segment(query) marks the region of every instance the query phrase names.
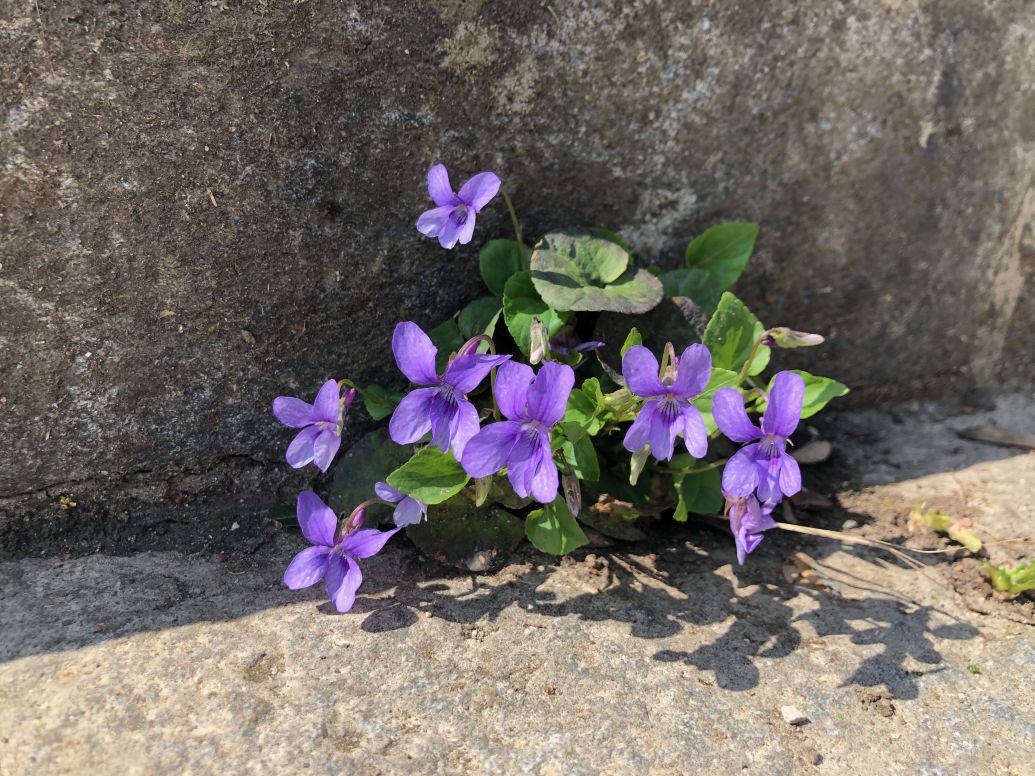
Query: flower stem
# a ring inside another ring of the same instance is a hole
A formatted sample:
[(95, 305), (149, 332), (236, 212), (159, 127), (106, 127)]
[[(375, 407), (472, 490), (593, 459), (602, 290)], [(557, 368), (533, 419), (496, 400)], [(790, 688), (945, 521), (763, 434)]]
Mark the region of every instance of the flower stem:
[[(490, 392), (492, 399), (492, 407), (494, 420), (498, 421), (501, 420), (501, 415), (496, 398), (495, 389), (496, 374), (498, 367), (493, 367), (490, 371)], [(496, 350), (492, 338), (487, 335), (479, 335), (477, 336), (488, 343), (488, 350), (492, 355), (496, 355)]]
[(737, 385), (741, 385), (748, 376), (748, 373), (756, 355), (765, 338), (768, 336), (768, 332), (764, 332), (755, 342), (749, 356), (737, 376)]
[(723, 466), (729, 459), (727, 458), (722, 458), (699, 467), (684, 469), (675, 469), (658, 467), (658, 470), (669, 474), (680, 475), (686, 475), (700, 473)]
[[(512, 202), (505, 189), (501, 187), (500, 192), (503, 198), (509, 214), (515, 234), (516, 241), (519, 245), (519, 248), (524, 248), (521, 231), (517, 216)], [(524, 261), (523, 252), (522, 254), (522, 261)]]

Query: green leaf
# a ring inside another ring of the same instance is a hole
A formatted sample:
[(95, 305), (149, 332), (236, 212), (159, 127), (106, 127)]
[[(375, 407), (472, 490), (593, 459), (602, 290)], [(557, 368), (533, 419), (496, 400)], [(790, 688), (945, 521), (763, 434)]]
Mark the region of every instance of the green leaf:
[[(599, 386), (599, 381), (594, 378), (590, 378), (584, 382), (582, 388), (574, 388), (571, 392), (561, 425), (569, 439), (576, 441), (581, 436), (588, 434), (592, 436), (599, 432), (603, 425), (603, 420), (600, 416), (604, 408), (603, 396)], [(576, 433), (566, 427), (571, 426), (578, 428), (582, 433)]]
[(501, 313), (501, 300), (496, 297), (484, 297), (473, 301), (463, 308), (457, 319), (458, 329), (464, 341), (482, 334), (492, 337), (499, 317)]
[(675, 481), (674, 485), (678, 498), (676, 509), (673, 516), (677, 521), (684, 522), (689, 514), (716, 514), (722, 511), (724, 503), (721, 487), (721, 469), (713, 468), (701, 472), (688, 474)]
[(592, 235), (614, 243), (621, 247), (632, 257), (633, 252), (632, 246), (616, 231), (597, 227), (593, 227), (588, 230)]
[(810, 417), (824, 408), (832, 399), (843, 396), (849, 392), (848, 387), (833, 379), (817, 376), (801, 370), (792, 370), (797, 374), (801, 375), (805, 382), (805, 392), (801, 417), (802, 419)]
[[(730, 292), (724, 292), (716, 310), (709, 322), (702, 341), (712, 354), (713, 366), (738, 373), (749, 357), (756, 341), (764, 334), (764, 327), (740, 300)], [(753, 376), (765, 369), (770, 357), (770, 349), (762, 344), (758, 349), (747, 374)]]
[(731, 222), (713, 226), (697, 237), (688, 245), (686, 253), (687, 267), (702, 270), (708, 274), (714, 287), (721, 291), (729, 288), (738, 279), (752, 253), (758, 233), (758, 226), (752, 223), (742, 222)]
[(458, 351), (466, 340), (462, 335), (455, 320), (450, 318), (429, 331), (428, 335), (437, 349), (436, 360), (436, 371), (441, 374), (445, 369), (450, 355)]
[(644, 269), (628, 268), (629, 254), (621, 246), (588, 233), (574, 232), (546, 234), (531, 256), (532, 280), (542, 299), (553, 309), (568, 311), (612, 311), (632, 314), (647, 312), (659, 303), (663, 295), (660, 281)]
[(620, 351), (620, 354), (623, 358), (631, 347), (638, 345), (642, 345), (642, 337), (636, 327), (632, 327), (624, 342)]
[(423, 554), (445, 564), (468, 571), (483, 572), (499, 568), (524, 537), (523, 521), (491, 502), (477, 508), (465, 495), (460, 494), (444, 502), (430, 507), (427, 521), (407, 527), (406, 534)]
[[(348, 514), (360, 503), (374, 496), (373, 485), (379, 481), (384, 481), (392, 471), (409, 459), (413, 449), (409, 446), (400, 446), (391, 441), (386, 429), (382, 428), (364, 435), (339, 457), (334, 464), (333, 477), (327, 493), (327, 503), (335, 512)], [(392, 510), (382, 505), (374, 505), (367, 509), (366, 526), (376, 525), (380, 520), (389, 518)]]
[(448, 453), (441, 452), (438, 447), (429, 445), (419, 451), (407, 462), (390, 474), (387, 479), (389, 485), (426, 504), (439, 504), (459, 492), (469, 480), (468, 476), (459, 463)]
[(570, 316), (565, 313), (560, 313), (547, 306), (538, 293), (533, 285), (530, 272), (525, 271), (513, 275), (507, 282), (503, 298), (503, 314), (509, 331), (523, 353), (528, 355), (530, 344), (530, 330), (534, 318), (539, 318), (547, 328), (549, 335), (556, 334), (564, 325)]
[(566, 461), (578, 479), (593, 482), (599, 480), (600, 475), (599, 462), (591, 437), (583, 435), (576, 440), (567, 438), (563, 441), (561, 449)]
[(364, 408), (373, 421), (379, 421), (392, 414), (404, 396), (403, 393), (392, 391), (375, 384), (369, 384), (363, 394)]
[(483, 245), (479, 252), (479, 266), (482, 277), (488, 289), (496, 295), (502, 297), (508, 280), (515, 274), (528, 269), (529, 259), (531, 252), (527, 246), (519, 246), (516, 241), (507, 239), (496, 239), (489, 241)]
[(996, 566), (987, 561), (983, 565), (983, 569), (988, 576), (994, 589), (999, 592), (1011, 597), (1029, 590), (1035, 590), (1035, 560), (1012, 567), (1004, 564)]
[(525, 532), (530, 541), (541, 551), (558, 556), (565, 555), (589, 541), (575, 519), (569, 511), (563, 498), (557, 498), (553, 503), (544, 505), (541, 509), (530, 512), (525, 521)]
[(708, 312), (714, 311), (724, 290), (706, 270), (696, 268), (681, 268), (663, 273), (660, 277), (666, 297), (687, 297), (697, 305)]
[[(849, 389), (843, 384), (833, 379), (817, 376), (801, 370), (789, 370), (803, 378), (805, 386), (801, 419), (805, 419), (814, 415), (824, 408), (832, 399), (840, 397), (848, 393)], [(765, 398), (760, 398), (756, 404), (756, 410), (761, 413), (765, 411), (767, 404)], [(769, 383), (768, 390), (772, 390), (774, 377)]]

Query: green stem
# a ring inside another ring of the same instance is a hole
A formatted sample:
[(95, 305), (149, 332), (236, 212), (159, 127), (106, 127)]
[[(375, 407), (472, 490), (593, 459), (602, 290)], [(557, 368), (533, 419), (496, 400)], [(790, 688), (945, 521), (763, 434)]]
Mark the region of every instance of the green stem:
[(750, 368), (759, 349), (762, 344), (764, 338), (769, 335), (767, 331), (755, 341), (749, 356), (737, 376), (737, 385), (740, 385), (747, 378)]
[(657, 470), (667, 473), (677, 475), (686, 475), (699, 473), (720, 467), (730, 459), (726, 458), (722, 458), (703, 466), (699, 467), (684, 469), (674, 469), (662, 467), (657, 467)]
[[(516, 241), (519, 245), (519, 248), (523, 249), (524, 245), (518, 219), (512, 202), (505, 189), (501, 187), (500, 191), (510, 216), (515, 235)], [(522, 251), (522, 261), (524, 260)]]

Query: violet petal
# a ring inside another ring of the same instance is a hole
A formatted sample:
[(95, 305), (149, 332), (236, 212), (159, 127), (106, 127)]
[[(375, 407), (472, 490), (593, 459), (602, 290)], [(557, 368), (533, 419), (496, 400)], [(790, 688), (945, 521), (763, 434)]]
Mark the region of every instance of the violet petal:
[(324, 577), (328, 567), (328, 560), (330, 548), (323, 546), (311, 546), (296, 554), (286, 569), (283, 576), (283, 582), (285, 586), (292, 590), (304, 589), (317, 583)]

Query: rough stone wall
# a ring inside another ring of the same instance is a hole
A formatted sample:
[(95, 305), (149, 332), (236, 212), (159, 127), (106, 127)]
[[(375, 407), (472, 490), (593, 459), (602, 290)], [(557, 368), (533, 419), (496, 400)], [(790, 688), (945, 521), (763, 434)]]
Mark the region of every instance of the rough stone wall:
[[(237, 459), (277, 462), (289, 437), (270, 418), (269, 401), (280, 392), (310, 393), (329, 375), (388, 381), (397, 379), (386, 351), (392, 325), (403, 315), (429, 325), (480, 293), (474, 249), (444, 252), (412, 228), (424, 206), (423, 171), (442, 160), (458, 175), (495, 168), (509, 187), (530, 233), (573, 222), (621, 228), (647, 258), (675, 266), (689, 237), (720, 219), (752, 219), (763, 225), (758, 254), (738, 289), (765, 322), (827, 332), (831, 345), (798, 361), (849, 382), (859, 403), (993, 384), (1009, 370), (1015, 383), (1035, 377), (1035, 309), (1024, 295), (1035, 265), (1035, 5), (1030, 0), (704, 1), (568, 2), (241, 2), (0, 0), (0, 497), (183, 465), (204, 470)], [(509, 229), (498, 205), (479, 222), (477, 240)]]

